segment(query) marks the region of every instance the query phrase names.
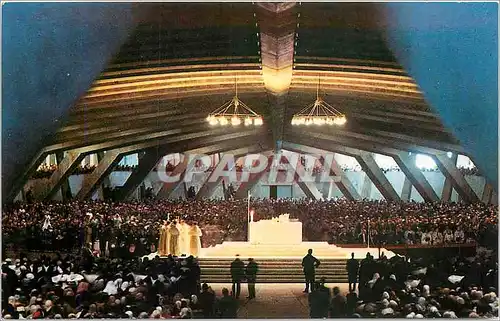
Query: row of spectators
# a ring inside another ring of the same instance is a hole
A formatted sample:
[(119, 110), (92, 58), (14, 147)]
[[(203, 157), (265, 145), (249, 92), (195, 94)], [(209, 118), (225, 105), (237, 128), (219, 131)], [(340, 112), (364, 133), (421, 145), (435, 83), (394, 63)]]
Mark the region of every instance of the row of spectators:
[(212, 289), (207, 285), (200, 286), (200, 269), (194, 257), (178, 258), (134, 260), (95, 258), (86, 252), (75, 256), (57, 256), (53, 258), (42, 256), (38, 259), (31, 259), (23, 255), (17, 260), (7, 259), (2, 266), (2, 318), (27, 319), (128, 318), (152, 319), (167, 318), (207, 318), (222, 317), (231, 318), (236, 317), (237, 302), (228, 296), (227, 290), (218, 300)]
[[(44, 165), (40, 166), (36, 172), (34, 173), (32, 177), (33, 179), (48, 178), (57, 170), (57, 165), (52, 165), (48, 166), (44, 164)], [(76, 168), (73, 173), (73, 174), (77, 175), (88, 174), (92, 173), (92, 172), (96, 167), (95, 165), (91, 165), (87, 164), (83, 166), (81, 166), (81, 165)]]
[[(57, 165), (52, 165), (48, 166), (43, 163), (32, 176), (33, 179), (48, 178), (57, 170)], [(96, 167), (95, 165), (87, 165), (83, 166), (78, 166), (74, 172), (75, 175), (88, 174), (92, 172)], [(477, 167), (469, 168), (458, 167), (459, 171), (464, 175), (471, 176), (479, 176), (481, 175)], [(114, 169), (116, 171), (133, 171), (138, 165), (123, 165), (117, 164)], [(320, 166), (305, 166), (306, 171), (315, 174), (321, 173), (324, 169)], [(359, 165), (355, 166), (341, 166), (341, 169), (346, 172), (352, 171), (357, 172), (363, 171)], [(201, 164), (194, 167), (199, 171), (210, 171), (214, 170), (214, 166), (208, 166)], [(381, 168), (384, 173), (400, 171), (400, 167), (392, 167), (390, 168)], [(170, 162), (167, 162), (164, 170), (168, 172), (172, 172), (176, 166)], [(243, 172), (247, 167), (236, 163), (235, 168), (237, 172)], [(437, 172), (440, 170), (436, 168), (422, 168), (421, 171), (426, 172)], [(159, 170), (159, 168), (155, 166), (154, 171)], [(281, 169), (279, 165), (273, 168)], [(286, 168), (282, 166), (284, 170)]]
[(361, 261), (359, 272), (359, 293), (352, 290), (346, 295), (337, 288), (333, 288), (333, 293), (323, 284), (317, 284), (316, 290), (309, 294), (310, 316), (314, 318), (330, 317), (335, 318), (349, 317), (362, 318), (498, 318), (498, 254), (487, 250), (480, 250), (475, 257), (445, 256), (440, 257), (434, 256), (408, 259), (398, 256), (388, 259), (382, 255), (378, 260), (370, 256)]
[[(75, 201), (64, 203), (49, 203), (18, 204), (3, 211), (3, 244), (24, 244), (29, 248), (43, 248), (50, 244), (56, 249), (78, 248), (83, 244), (86, 231), (90, 229), (94, 241), (99, 240), (101, 246), (112, 245), (117, 249), (122, 248), (127, 252), (132, 244), (139, 254), (148, 253), (157, 242), (159, 227), (163, 220), (177, 218), (198, 222), (203, 232), (202, 242), (205, 247), (225, 241), (246, 241), (247, 232), (247, 200), (214, 201), (210, 200), (151, 200), (147, 202), (113, 203), (86, 201)], [(396, 244), (433, 244), (474, 242), (485, 243), (496, 243), (497, 238), (498, 210), (496, 206), (479, 203), (474, 204), (458, 203), (427, 203), (405, 202), (331, 200), (327, 201), (254, 199), (251, 202), (255, 220), (271, 218), (286, 213), (303, 223), (303, 241), (326, 241), (336, 244), (360, 244), (369, 242), (373, 245)], [(43, 229), (43, 222), (50, 217), (50, 227)]]

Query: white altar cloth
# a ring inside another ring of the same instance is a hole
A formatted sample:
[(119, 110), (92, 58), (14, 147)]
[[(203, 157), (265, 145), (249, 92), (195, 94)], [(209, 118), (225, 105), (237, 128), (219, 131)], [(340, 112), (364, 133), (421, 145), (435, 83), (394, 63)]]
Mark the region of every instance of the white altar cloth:
[(257, 222), (250, 222), (249, 241), (252, 244), (298, 244), (302, 243), (302, 222), (287, 221), (265, 220), (261, 220)]

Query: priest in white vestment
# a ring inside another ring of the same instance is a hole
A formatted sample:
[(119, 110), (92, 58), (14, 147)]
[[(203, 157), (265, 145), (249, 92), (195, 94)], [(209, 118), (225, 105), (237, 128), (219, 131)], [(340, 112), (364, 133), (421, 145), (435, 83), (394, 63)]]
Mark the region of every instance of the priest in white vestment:
[(175, 222), (171, 222), (173, 223), (169, 226), (168, 232), (169, 238), (169, 249), (168, 253), (175, 256), (179, 256), (180, 255), (179, 242), (179, 231), (177, 227)]
[(190, 246), (190, 254), (195, 257), (198, 257), (201, 251), (201, 240), (202, 232), (197, 223), (194, 223), (190, 228), (189, 232)]
[(181, 256), (183, 254), (187, 255), (189, 254), (189, 250), (190, 244), (189, 246), (190, 241), (189, 234), (190, 226), (183, 220), (181, 220), (177, 227), (179, 231), (179, 247)]
[(167, 234), (168, 228), (168, 224), (165, 220), (164, 222), (160, 228), (159, 235), (158, 252), (159, 256), (165, 256), (167, 255), (169, 250), (168, 243), (168, 232)]

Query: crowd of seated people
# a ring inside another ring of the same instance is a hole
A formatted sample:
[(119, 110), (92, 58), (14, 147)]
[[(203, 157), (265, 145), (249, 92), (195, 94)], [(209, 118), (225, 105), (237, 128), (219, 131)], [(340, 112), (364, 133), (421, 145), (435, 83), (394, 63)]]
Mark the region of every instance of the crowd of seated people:
[[(113, 203), (89, 201), (15, 204), (3, 210), (3, 250), (8, 244), (15, 245), (10, 249), (19, 252), (21, 245), (41, 251), (70, 252), (79, 249), (82, 253), (65, 257), (30, 259), (26, 257), (5, 262), (2, 267), (4, 298), (2, 317), (47, 318), (96, 318), (100, 317), (153, 318), (169, 317), (182, 318), (201, 316), (214, 317), (235, 316), (234, 307), (224, 307), (228, 293), (224, 292), (219, 304), (214, 303), (214, 294), (204, 285), (200, 294), (199, 269), (194, 258), (142, 261), (136, 258), (157, 251), (159, 224), (170, 215), (198, 222), (202, 230), (208, 226), (218, 226), (226, 239), (245, 240), (247, 221), (247, 200), (218, 201), (214, 200), (152, 200), (145, 202)], [(496, 294), (497, 275), (496, 258), (480, 255), (472, 261), (462, 258), (442, 257), (437, 261), (413, 259), (409, 262), (397, 257), (375, 261), (368, 259), (361, 263), (359, 294), (349, 293), (346, 297), (336, 289), (325, 305), (324, 295), (316, 292), (326, 290), (320, 286), (311, 297), (311, 317), (326, 314), (336, 317), (348, 316), (367, 317), (489, 317), (498, 313)], [(497, 245), (498, 210), (496, 206), (460, 203), (432, 203), (334, 200), (328, 201), (255, 199), (250, 203), (255, 212), (254, 220), (271, 218), (286, 212), (303, 222), (304, 240), (317, 241), (326, 239), (339, 243), (363, 243), (369, 236), (373, 244), (433, 244), (474, 242)], [(82, 248), (90, 237), (95, 246), (88, 251)], [(204, 304), (206, 297), (210, 297), (209, 309)]]
[[(48, 166), (43, 163), (33, 175), (32, 179), (45, 178), (49, 178), (57, 168), (57, 165), (52, 165)], [(312, 166), (306, 164), (305, 159), (301, 158), (302, 165), (305, 166), (306, 171), (317, 175), (323, 171), (323, 167), (317, 164)], [(477, 167), (468, 168), (462, 167), (458, 167), (458, 169), (463, 175), (472, 176), (479, 176), (481, 175)], [(95, 169), (95, 165), (87, 165), (83, 166), (78, 166), (74, 173), (76, 175), (85, 174), (89, 174)], [(363, 169), (357, 164), (352, 166), (348, 165), (341, 165), (341, 169), (345, 172), (359, 172)], [(202, 172), (210, 172), (214, 170), (214, 166), (208, 166), (200, 162), (195, 165), (196, 170)], [(177, 166), (169, 161), (164, 167), (156, 166), (153, 171), (164, 170), (167, 172), (172, 172), (175, 168)], [(133, 171), (138, 165), (123, 165), (117, 164), (114, 169), (116, 171)], [(401, 171), (397, 165), (392, 167), (382, 168), (380, 169), (385, 173), (397, 171)], [(242, 172), (251, 168), (241, 164), (236, 164), (234, 169), (238, 172)], [(285, 171), (287, 162), (282, 162), (282, 164), (273, 166), (272, 168)], [(439, 172), (439, 170), (436, 166), (435, 168), (421, 168), (420, 170), (424, 172)]]
[(52, 258), (44, 255), (38, 258), (31, 258), (22, 254), (18, 259), (5, 259), (2, 265), (2, 319), (79, 319), (116, 318), (139, 319), (235, 317), (233, 307), (229, 306), (224, 296), (217, 299), (213, 290), (206, 284), (200, 285), (200, 269), (195, 259), (191, 257), (161, 259), (157, 257), (151, 260), (115, 258), (97, 258), (89, 254), (82, 253), (72, 256), (56, 256)]
[(45, 164), (40, 165), (40, 166), (37, 170), (33, 175), (32, 178), (37, 179), (37, 178), (41, 178), (50, 177), (55, 170), (57, 169), (57, 165), (53, 164), (52, 165), (48, 165), (44, 163)]
[(498, 253), (486, 250), (478, 252), (475, 257), (452, 256), (439, 257), (435, 256), (414, 258), (413, 259), (397, 256), (388, 259), (382, 254), (380, 258), (376, 259), (369, 255), (360, 262), (358, 291), (350, 289), (348, 294), (342, 293), (337, 286), (331, 290), (324, 285), (325, 280), (316, 284), (316, 288), (309, 296), (310, 317), (323, 318), (327, 317), (338, 318), (448, 318), (498, 318)]
[[(44, 164), (40, 166), (36, 172), (34, 172), (32, 178), (35, 179), (46, 178), (50, 178), (52, 174), (56, 171), (58, 166), (53, 164), (53, 165), (48, 166)], [(83, 166), (81, 166), (81, 165), (76, 168), (73, 173), (75, 175), (79, 175), (92, 173), (92, 172), (96, 167), (96, 165), (91, 165), (87, 164)]]
[(132, 171), (137, 168), (137, 165), (127, 165), (117, 164), (114, 169), (116, 171)]
[(464, 175), (473, 176), (479, 176), (481, 175), (477, 167), (468, 168), (462, 167), (458, 167), (459, 171)]
[[(91, 227), (93, 241), (100, 240), (100, 246), (112, 245), (125, 251), (134, 245), (138, 254), (146, 253), (157, 243), (160, 223), (169, 217), (198, 222), (203, 232), (202, 242), (204, 246), (215, 245), (206, 232), (208, 228), (220, 231), (222, 240), (245, 241), (247, 225), (247, 200), (218, 201), (214, 200), (147, 200), (143, 202), (118, 203), (95, 201), (75, 201), (63, 203), (47, 203), (17, 204), (3, 210), (3, 245), (22, 244), (30, 249), (37, 249), (53, 243), (55, 249), (68, 249), (81, 247), (84, 241), (86, 228)], [(374, 245), (397, 244), (415, 244), (432, 245), (480, 242), (496, 242), (498, 219), (498, 209), (494, 205), (457, 203), (431, 203), (371, 201), (350, 201), (343, 199), (326, 201), (253, 199), (250, 205), (255, 212), (254, 220), (267, 219), (286, 213), (303, 223), (303, 241), (326, 241), (336, 244), (365, 244), (369, 242)], [(47, 228), (42, 228), (47, 217), (51, 220)]]

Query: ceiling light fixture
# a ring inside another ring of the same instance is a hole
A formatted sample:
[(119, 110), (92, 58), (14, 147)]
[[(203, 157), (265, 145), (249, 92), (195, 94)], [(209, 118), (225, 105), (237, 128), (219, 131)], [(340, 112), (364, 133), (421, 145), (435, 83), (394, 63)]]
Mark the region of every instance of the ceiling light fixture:
[(293, 125), (307, 125), (305, 126), (315, 125), (319, 126), (326, 125), (335, 125), (340, 126), (344, 125), (347, 121), (346, 116), (339, 111), (335, 108), (323, 100), (319, 95), (320, 82), (320, 78), (318, 78), (317, 92), (317, 96), (315, 102), (311, 105), (309, 105), (303, 109), (297, 114), (293, 115), (291, 123)]
[(238, 90), (236, 76), (235, 79), (235, 96), (229, 101), (225, 103), (208, 115), (206, 119), (209, 124), (213, 126), (219, 125), (224, 126), (228, 125), (237, 126), (241, 125), (242, 123), (246, 126), (259, 126), (263, 125), (263, 121), (262, 117), (241, 101), (238, 97)]

